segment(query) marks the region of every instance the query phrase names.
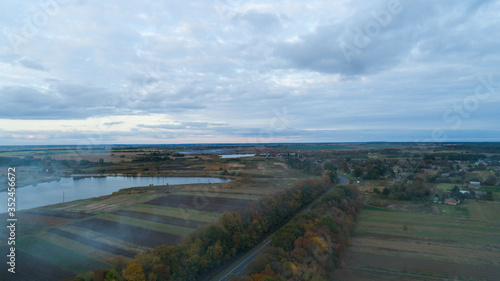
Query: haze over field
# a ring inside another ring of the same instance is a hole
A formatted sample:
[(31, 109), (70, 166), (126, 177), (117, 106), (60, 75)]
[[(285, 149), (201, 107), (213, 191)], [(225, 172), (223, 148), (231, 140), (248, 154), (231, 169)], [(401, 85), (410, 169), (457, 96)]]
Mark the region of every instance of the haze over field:
[(43, 1), (3, 1), (0, 5), (0, 23), (3, 28), (0, 34), (0, 145), (35, 144), (180, 143), (378, 141), (500, 141), (500, 67), (500, 1), (257, 1), (235, 0), (200, 1), (125, 1), (49, 0)]

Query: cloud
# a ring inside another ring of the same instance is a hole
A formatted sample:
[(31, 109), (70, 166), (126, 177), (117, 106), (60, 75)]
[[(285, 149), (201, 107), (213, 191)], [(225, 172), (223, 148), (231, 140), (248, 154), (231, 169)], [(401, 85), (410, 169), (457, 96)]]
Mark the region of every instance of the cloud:
[(260, 34), (278, 31), (282, 28), (282, 24), (280, 19), (278, 15), (271, 13), (260, 12), (255, 10), (250, 10), (243, 14), (238, 14), (233, 17), (232, 21), (237, 24), (250, 27), (251, 30)]
[[(275, 54), (288, 61), (293, 67), (327, 73), (335, 73), (348, 76), (367, 75), (389, 70), (399, 65), (413, 61), (439, 61), (443, 62), (453, 59), (460, 61), (468, 61), (485, 55), (485, 52), (498, 54), (494, 47), (498, 42), (496, 35), (486, 42), (484, 38), (490, 36), (489, 32), (500, 33), (493, 28), (499, 20), (488, 21), (482, 18), (484, 14), (488, 14), (493, 2), (477, 2), (466, 3), (458, 1), (448, 1), (430, 4), (421, 2), (397, 1), (388, 1), (387, 4), (379, 1), (377, 5), (359, 9), (350, 18), (338, 23), (318, 26), (314, 31), (303, 35), (296, 42), (285, 42), (276, 47)], [(458, 57), (466, 54), (468, 57)]]
[(119, 121), (121, 122), (107, 122), (102, 125), (106, 126), (111, 126), (123, 124), (125, 122)]
[(226, 126), (225, 124), (219, 124), (203, 122), (177, 122), (179, 123), (171, 124), (152, 125), (138, 124), (137, 127), (140, 128), (152, 129), (173, 130), (183, 130), (190, 129), (197, 130), (211, 128), (218, 128)]
[[(169, 1), (89, 1), (62, 1), (58, 11), (50, 14), (46, 24), (37, 23), (35, 32), (28, 36), (22, 30), (42, 8), (32, 3), (4, 3), (5, 8), (0, 11), (0, 23), (4, 29), (0, 37), (0, 97), (2, 103), (0, 131), (18, 135), (35, 120), (47, 120), (47, 132), (73, 120), (103, 125), (111, 141), (123, 138), (128, 141), (147, 142), (175, 137), (190, 142), (230, 140), (244, 141), (272, 135), (275, 140), (334, 141), (363, 138), (397, 140), (432, 134), (435, 129), (450, 131), (449, 138), (463, 139), (472, 134), (489, 139), (498, 131), (500, 75), (500, 28), (500, 1), (442, 1), (428, 2), (396, 0), (363, 1), (359, 0), (323, 1), (280, 0), (263, 2), (247, 1)], [(77, 125), (48, 133), (29, 131), (27, 135), (40, 135), (76, 141), (90, 129)], [(485, 99), (474, 99), (477, 87), (492, 93)], [(25, 36), (16, 51), (9, 40), (14, 36)], [(18, 134), (8, 125), (14, 121), (19, 125)], [(478, 78), (490, 76), (487, 88)], [(459, 128), (453, 129), (458, 117), (461, 122)], [(471, 130), (493, 132), (474, 134)], [(70, 127), (74, 131), (62, 132)]]
[(48, 70), (39, 63), (35, 61), (30, 60), (25, 58), (25, 59), (20, 60), (19, 63), (25, 67), (35, 70), (43, 71), (47, 71)]
[(94, 116), (99, 116), (114, 113), (107, 108), (112, 104), (103, 102), (115, 95), (103, 89), (85, 86), (71, 85), (59, 85), (54, 88), (46, 90), (27, 87), (4, 87), (0, 88), (0, 97), (4, 102), (5, 109), (0, 112), (0, 118), (21, 119), (83, 119)]

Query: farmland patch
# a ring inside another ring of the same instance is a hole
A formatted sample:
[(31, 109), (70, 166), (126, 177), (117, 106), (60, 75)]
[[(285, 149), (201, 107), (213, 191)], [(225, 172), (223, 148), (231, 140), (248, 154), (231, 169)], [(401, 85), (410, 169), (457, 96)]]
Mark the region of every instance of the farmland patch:
[(127, 216), (119, 216), (112, 214), (101, 214), (99, 218), (124, 224), (148, 229), (163, 232), (169, 233), (177, 235), (184, 236), (192, 232), (195, 229), (178, 226), (165, 224), (164, 224), (146, 220), (139, 219)]
[(172, 225), (179, 226), (183, 227), (196, 228), (207, 223), (202, 222), (192, 221), (174, 217), (155, 214), (150, 213), (146, 212), (131, 211), (127, 210), (119, 210), (121, 211), (116, 211), (111, 214), (121, 216), (125, 216), (137, 219), (145, 220), (163, 224), (167, 224)]
[(39, 258), (56, 265), (62, 266), (75, 273), (81, 273), (86, 272), (90, 268), (109, 268), (110, 265), (89, 257), (83, 255), (77, 252), (69, 250), (65, 248), (40, 238), (35, 236), (27, 236), (20, 239), (17, 244), (19, 249), (23, 250)]
[(148, 204), (160, 206), (164, 206), (180, 208), (187, 209), (199, 210), (211, 212), (217, 212), (222, 213), (226, 211), (232, 211), (244, 208), (252, 201), (250, 200), (214, 197), (212, 198), (205, 196), (181, 195), (169, 195), (161, 197), (145, 202)]
[[(52, 280), (74, 279), (76, 274), (65, 268), (49, 262), (45, 258), (41, 258), (34, 256), (23, 250), (17, 249), (16, 252), (16, 273), (12, 274), (7, 271), (7, 264), (2, 264), (0, 272), (0, 280), (25, 281)], [(3, 254), (8, 252), (8, 247), (1, 247), (0, 250)]]
[(145, 204), (141, 204), (128, 209), (130, 210), (143, 212), (173, 217), (182, 219), (187, 220), (192, 220), (196, 221), (209, 223), (213, 223), (217, 222), (218, 218), (220, 217), (220, 213), (200, 211), (196, 210), (186, 209), (182, 209), (171, 207), (151, 205)]
[(141, 227), (126, 224), (113, 221), (96, 218), (89, 219), (77, 222), (73, 225), (107, 235), (111, 237), (114, 237), (140, 245), (152, 248), (163, 244), (172, 245), (177, 244), (181, 237), (178, 235), (162, 232)]
[(89, 247), (95, 248), (99, 250), (107, 252), (114, 255), (120, 255), (133, 258), (136, 254), (130, 251), (128, 251), (97, 241), (87, 238), (83, 236), (55, 228), (48, 231), (52, 233), (75, 241), (85, 245)]

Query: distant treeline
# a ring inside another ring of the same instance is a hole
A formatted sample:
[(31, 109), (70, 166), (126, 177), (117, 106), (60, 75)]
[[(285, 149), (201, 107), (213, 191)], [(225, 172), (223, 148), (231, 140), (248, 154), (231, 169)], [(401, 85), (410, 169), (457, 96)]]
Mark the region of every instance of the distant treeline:
[(134, 163), (141, 162), (167, 162), (172, 160), (170, 157), (166, 156), (164, 157), (145, 157), (135, 158), (131, 161)]
[(41, 159), (30, 158), (26, 157), (25, 158), (13, 157), (0, 157), (0, 166), (2, 167), (27, 166), (36, 166), (40, 164)]
[(498, 143), (462, 143), (446, 144), (442, 146), (444, 147), (449, 150), (466, 151), (484, 153), (500, 153), (500, 143), (496, 142)]
[[(265, 234), (278, 228), (300, 210), (326, 192), (337, 180), (336, 174), (332, 172), (325, 172), (323, 176), (316, 180), (306, 180), (282, 191), (262, 198), (243, 210), (224, 213), (216, 224), (211, 224), (199, 229), (192, 234), (184, 238), (178, 246), (171, 246), (163, 245), (143, 254), (137, 255), (131, 262), (123, 259), (117, 259), (114, 263), (114, 268), (110, 270), (104, 269), (78, 276), (75, 280), (198, 280), (202, 277), (214, 273), (216, 269), (232, 260), (236, 255), (253, 247), (262, 239)], [(345, 199), (339, 201), (342, 208), (350, 208), (349, 201)], [(338, 196), (332, 195), (330, 200), (337, 202)], [(329, 204), (328, 200), (321, 204)]]
[(262, 251), (254, 262), (247, 267), (248, 274), (244, 277), (236, 277), (231, 280), (252, 281), (318, 280), (333, 280), (333, 273), (338, 266), (345, 251), (346, 246), (350, 243), (350, 236), (353, 232), (355, 220), (362, 204), (357, 190), (354, 186), (340, 186), (329, 192), (307, 212), (300, 215), (283, 227), (274, 235), (271, 243)]
[(47, 156), (42, 159), (30, 157), (26, 157), (22, 158), (18, 157), (0, 157), (0, 167), (15, 166), (44, 166), (63, 167), (67, 168), (84, 167), (88, 167), (108, 165), (113, 164), (109, 162), (104, 162), (102, 158), (95, 162), (87, 160), (55, 160), (51, 158)]

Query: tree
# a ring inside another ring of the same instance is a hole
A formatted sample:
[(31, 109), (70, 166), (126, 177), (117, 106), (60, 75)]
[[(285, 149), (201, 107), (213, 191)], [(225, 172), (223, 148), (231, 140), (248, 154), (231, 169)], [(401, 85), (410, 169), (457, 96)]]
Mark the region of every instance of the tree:
[(165, 265), (166, 269), (164, 273), (164, 277), (167, 278), (170, 274), (174, 275), (178, 273), (179, 271), (179, 253), (178, 248), (174, 246), (162, 245), (153, 250), (154, 255), (158, 255), (162, 264)]
[(296, 238), (292, 233), (287, 232), (283, 230), (279, 230), (275, 235), (275, 236), (271, 242), (273, 247), (274, 246), (280, 248), (286, 251), (291, 251), (293, 248), (293, 244)]
[(109, 264), (113, 265), (114, 269), (115, 267), (117, 271), (120, 272), (125, 268), (130, 261), (130, 259), (124, 256), (116, 256), (107, 261)]
[(362, 167), (358, 165), (358, 166), (355, 167), (353, 172), (353, 176), (356, 177), (361, 177), (363, 175), (363, 171), (364, 172)]
[(331, 232), (335, 234), (339, 234), (340, 232), (338, 225), (331, 215), (326, 215), (322, 217), (321, 218), (318, 225), (321, 226), (326, 226), (330, 231)]
[(106, 279), (104, 280), (113, 280), (120, 281), (124, 279), (120, 276), (120, 275), (118, 271), (114, 268), (110, 270), (106, 273), (105, 277)]
[(145, 281), (146, 279), (145, 275), (143, 271), (142, 265), (138, 263), (133, 262), (128, 265), (126, 269), (123, 270), (123, 274), (122, 274), (125, 280), (130, 281)]
[(383, 192), (382, 190), (382, 194), (385, 196), (388, 196), (390, 192), (390, 191), (388, 187), (384, 187)]
[(154, 271), (153, 270), (161, 264), (160, 257), (151, 252), (147, 252), (147, 253), (140, 254), (135, 257), (134, 262), (142, 265), (143, 271), (146, 275)]
[(496, 176), (494, 175), (489, 175), (485, 181), (484, 183), (489, 186), (493, 186), (496, 185), (496, 184), (498, 180)]
[(349, 166), (347, 162), (345, 161), (343, 161), (342, 164), (342, 170), (346, 173), (350, 172), (349, 171)]
[(493, 201), (494, 197), (493, 199), (493, 193), (490, 189), (490, 191), (487, 191), (486, 198), (486, 200), (491, 201)]
[(336, 170), (337, 169), (333, 161), (328, 161), (330, 162), (326, 162), (324, 165), (324, 169), (327, 170), (332, 171), (332, 172)]

